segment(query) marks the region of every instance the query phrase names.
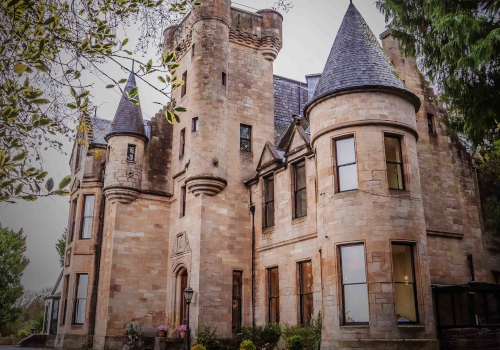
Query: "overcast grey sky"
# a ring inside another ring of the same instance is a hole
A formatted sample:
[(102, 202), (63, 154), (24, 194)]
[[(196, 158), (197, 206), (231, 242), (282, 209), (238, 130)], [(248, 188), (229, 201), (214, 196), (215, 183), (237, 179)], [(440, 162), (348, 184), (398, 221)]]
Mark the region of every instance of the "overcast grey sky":
[[(274, 64), (274, 73), (286, 77), (303, 81), (306, 74), (321, 73), (342, 20), (349, 4), (349, 0), (293, 0), (294, 6), (289, 12), (284, 14), (283, 33), (284, 46)], [(30, 263), (25, 271), (22, 282), (26, 289), (36, 290), (54, 285), (60, 272), (59, 260), (55, 248), (55, 244), (67, 225), (69, 207), (68, 198), (55, 197), (39, 199), (35, 202), (24, 202), (13, 205), (1, 204), (0, 209), (0, 222), (3, 227), (9, 227), (15, 230), (23, 229), (27, 239), (27, 253)], [(112, 119), (121, 96), (115, 91), (104, 88), (109, 83), (92, 76), (86, 76), (85, 83), (94, 83), (92, 91), (94, 105), (99, 106), (98, 117)], [(376, 36), (385, 30), (384, 18), (375, 7), (374, 0), (352, 0)], [(69, 173), (69, 156), (50, 150), (44, 154), (44, 169), (57, 181)], [(152, 103), (156, 101), (164, 101), (159, 93), (147, 90), (146, 84), (138, 82), (142, 110), (145, 119), (149, 119), (158, 111), (160, 106)], [(246, 10), (271, 8), (275, 0), (239, 0), (232, 5)], [(110, 65), (106, 67), (106, 72), (114, 77), (128, 77), (119, 69)], [(66, 143), (66, 154), (71, 152), (72, 144)], [(137, 38), (129, 36), (130, 41), (129, 46), (135, 42)], [(154, 57), (155, 50), (151, 50), (148, 59)], [(145, 59), (138, 55), (137, 59)]]

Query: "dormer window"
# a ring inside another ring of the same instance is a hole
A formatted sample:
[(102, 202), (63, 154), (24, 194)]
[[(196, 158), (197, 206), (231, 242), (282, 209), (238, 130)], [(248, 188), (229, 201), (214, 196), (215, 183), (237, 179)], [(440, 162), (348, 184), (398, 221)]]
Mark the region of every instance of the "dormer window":
[(135, 162), (136, 148), (136, 146), (134, 145), (129, 144), (127, 148), (127, 162)]

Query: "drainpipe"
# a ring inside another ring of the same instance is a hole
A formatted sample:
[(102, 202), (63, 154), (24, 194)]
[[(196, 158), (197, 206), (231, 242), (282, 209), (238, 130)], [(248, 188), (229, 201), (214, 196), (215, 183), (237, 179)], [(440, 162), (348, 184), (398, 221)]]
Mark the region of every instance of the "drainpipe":
[(252, 201), (252, 191), (250, 186), (249, 188), (250, 210), (252, 217), (252, 239), (251, 272), (251, 300), (252, 308), (251, 306), (252, 314), (252, 326), (255, 327), (255, 306), (254, 297), (255, 291), (254, 293), (255, 281), (255, 271), (254, 267), (255, 259), (255, 228), (254, 224), (255, 218), (255, 206)]
[[(96, 243), (94, 247), (95, 252), (94, 267), (94, 280), (92, 289), (90, 321), (89, 328), (89, 349), (93, 348), (94, 339), (93, 338), (95, 334), (95, 328), (97, 309), (98, 290), (100, 270), (100, 266), (102, 246), (104, 223), (104, 218), (106, 201), (104, 193), (101, 193), (101, 200), (99, 216), (99, 227), (98, 229)], [(104, 165), (103, 167), (102, 173), (104, 177)]]

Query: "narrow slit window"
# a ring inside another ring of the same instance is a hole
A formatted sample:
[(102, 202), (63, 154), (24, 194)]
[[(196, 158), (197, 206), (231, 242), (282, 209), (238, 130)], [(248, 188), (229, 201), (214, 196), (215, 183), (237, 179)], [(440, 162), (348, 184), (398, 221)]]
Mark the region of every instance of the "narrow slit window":
[(198, 117), (194, 117), (193, 119), (192, 117), (192, 132), (197, 132), (199, 129), (199, 119)]
[(274, 178), (275, 177), (271, 176), (264, 179), (265, 194), (264, 195), (265, 200), (264, 201), (264, 228), (266, 228), (274, 226)]
[(135, 162), (136, 152), (136, 146), (134, 145), (129, 144), (127, 150), (127, 162)]
[(93, 195), (84, 195), (84, 204), (82, 222), (82, 227), (80, 237), (80, 239), (89, 239), (91, 238), (93, 222), (93, 216), (95, 196)]
[(70, 243), (73, 242), (76, 229), (76, 223), (77, 203), (77, 198), (76, 198), (72, 201), (71, 212), (71, 216), (70, 220), (71, 220), (70, 226), (69, 241)]
[(225, 86), (226, 86), (227, 82), (227, 76), (225, 72), (222, 72), (222, 85)]
[(311, 321), (313, 314), (313, 277), (312, 262), (310, 261), (299, 262), (299, 281), (300, 303), (300, 319), (301, 325), (309, 325)]
[(304, 160), (294, 165), (294, 199), (295, 211), (294, 209), (295, 218), (303, 217), (307, 215), (307, 203), (306, 180), (306, 175), (305, 162)]
[(184, 72), (182, 76), (182, 81), (183, 79), (184, 83), (181, 88), (181, 97), (184, 97), (186, 95), (187, 91), (187, 72), (188, 71)]
[(268, 316), (270, 325), (280, 324), (279, 303), (279, 278), (278, 267), (268, 269), (268, 306), (269, 314)]
[(87, 293), (88, 281), (88, 274), (77, 274), (77, 281), (75, 302), (74, 311), (74, 317), (73, 324), (78, 325), (83, 325), (85, 320), (86, 306)]
[(184, 156), (185, 152), (185, 128), (183, 128), (180, 133), (180, 140), (179, 157), (181, 158)]
[(251, 126), (242, 124), (240, 124), (240, 151), (251, 152)]
[(347, 325), (361, 325), (369, 323), (369, 312), (368, 295), (366, 275), (365, 252), (363, 244), (340, 246), (341, 269), (343, 308), (343, 322)]
[(337, 184), (339, 192), (354, 190), (358, 189), (358, 182), (357, 167), (355, 151), (355, 141), (353, 136), (348, 138), (340, 139), (335, 141), (337, 168)]
[(184, 217), (186, 214), (186, 186), (182, 186), (184, 187), (181, 187), (181, 215), (179, 216)]
[(401, 146), (401, 138), (393, 136), (384, 136), (385, 151), (387, 168), (387, 174), (389, 189), (404, 190), (404, 173), (402, 157)]
[(77, 145), (75, 157), (75, 171), (77, 171), (80, 169), (81, 157), (81, 146), (79, 142), (79, 140), (77, 140)]
[(395, 299), (396, 311), (398, 323), (419, 323), (418, 317), (417, 298), (415, 278), (414, 260), (413, 251), (413, 245), (400, 243), (392, 243), (393, 278), (395, 293)]
[(195, 43), (193, 43), (192, 48), (192, 56), (194, 59), (195, 55), (195, 47), (196, 49)]
[(435, 133), (434, 120), (434, 115), (429, 113), (428, 112), (427, 116), (428, 132), (431, 134)]
[(242, 326), (242, 277), (243, 271), (233, 271), (233, 281), (232, 286), (233, 284), (232, 301), (232, 328), (235, 329)]
[(64, 282), (64, 304), (62, 310), (61, 325), (63, 325), (65, 324), (67, 309), (68, 296), (69, 288), (69, 275), (65, 275)]

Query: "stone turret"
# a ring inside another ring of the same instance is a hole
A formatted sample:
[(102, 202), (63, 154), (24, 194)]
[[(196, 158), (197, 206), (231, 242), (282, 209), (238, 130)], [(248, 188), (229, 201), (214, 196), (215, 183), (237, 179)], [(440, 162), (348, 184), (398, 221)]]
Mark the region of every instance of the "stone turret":
[[(145, 132), (144, 124), (141, 107), (132, 103), (124, 96), (122, 96), (113, 120), (111, 131), (105, 138), (109, 146), (108, 159), (106, 166), (104, 186), (104, 191), (108, 200), (112, 201), (116, 200), (125, 203), (129, 203), (138, 197), (141, 189), (142, 174), (145, 148), (145, 144), (148, 139)], [(124, 91), (128, 93), (137, 86), (134, 73), (132, 71), (125, 87)]]
[[(325, 269), (331, 275), (338, 269), (340, 248), (344, 242), (356, 242), (366, 258), (366, 295), (356, 294), (356, 307), (348, 301), (338, 301), (325, 308), (326, 347), (351, 347), (340, 341), (353, 334), (341, 326), (352, 322), (369, 324), (371, 328), (358, 337), (384, 339), (389, 342), (398, 339), (415, 337), (405, 333), (401, 326), (401, 319), (419, 323), (423, 328), (417, 337), (436, 338), (433, 322), (425, 219), (423, 211), (416, 144), (418, 137), (416, 126), (416, 112), (420, 107), (420, 99), (406, 88), (356, 7), (351, 3), (347, 11), (312, 99), (306, 106), (304, 114), (310, 122), (311, 144), (316, 151), (319, 201), (317, 210), (318, 220), (318, 238), (324, 259)], [(404, 279), (416, 282), (414, 303), (402, 299), (413, 298), (413, 291), (396, 289), (398, 277), (391, 262), (401, 249), (408, 249), (414, 257), (414, 277), (407, 271)], [(326, 288), (323, 298), (336, 300), (336, 288)], [(405, 244), (405, 248), (395, 247), (394, 243)], [(342, 278), (335, 278), (336, 283), (342, 286)], [(435, 341), (427, 344), (426, 348), (436, 345)], [(366, 302), (366, 307), (358, 306)]]

